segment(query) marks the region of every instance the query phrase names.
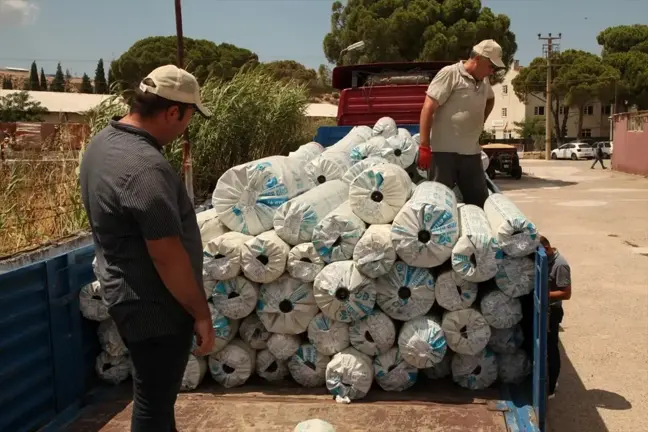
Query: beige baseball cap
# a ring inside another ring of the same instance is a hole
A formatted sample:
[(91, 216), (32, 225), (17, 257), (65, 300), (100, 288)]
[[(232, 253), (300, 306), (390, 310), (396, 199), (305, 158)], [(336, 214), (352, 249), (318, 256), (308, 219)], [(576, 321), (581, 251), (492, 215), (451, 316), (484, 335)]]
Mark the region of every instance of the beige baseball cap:
[(194, 105), (201, 114), (205, 117), (210, 117), (211, 113), (201, 102), (199, 85), (195, 77), (184, 69), (179, 68), (175, 65), (169, 64), (155, 69), (141, 82), (139, 87), (141, 91), (155, 94), (162, 98), (177, 102)]
[(502, 49), (500, 45), (495, 41), (491, 39), (481, 41), (479, 44), (478, 44), (473, 47), (473, 51), (479, 55), (483, 57), (488, 58), (493, 64), (499, 68), (504, 68), (506, 67), (502, 59)]

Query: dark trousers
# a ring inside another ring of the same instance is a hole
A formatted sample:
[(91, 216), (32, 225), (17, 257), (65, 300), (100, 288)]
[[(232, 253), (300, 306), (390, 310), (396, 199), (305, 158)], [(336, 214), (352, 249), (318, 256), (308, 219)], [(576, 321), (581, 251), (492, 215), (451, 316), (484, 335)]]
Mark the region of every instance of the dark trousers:
[(593, 163), (591, 167), (593, 169), (597, 162), (599, 162), (602, 168), (604, 169), (606, 168), (603, 163), (603, 157), (598, 155), (596, 155)]
[(559, 326), (564, 316), (564, 312), (561, 305), (557, 305), (555, 306), (550, 306), (549, 325), (547, 337), (547, 360), (548, 364), (549, 394), (553, 394), (555, 391), (557, 381), (560, 373), (561, 363), (559, 347)]
[(428, 180), (435, 181), (441, 183), (452, 189), (456, 184), (463, 195), (464, 203), (468, 204), (472, 204), (483, 208), (484, 203), (488, 197), (488, 191), (480, 154), (470, 155), (463, 155), (455, 153), (433, 152), (432, 159), (428, 173)]
[(151, 338), (140, 341), (131, 342), (125, 341), (134, 367), (133, 376), (134, 387), (131, 432), (176, 432), (174, 407), (188, 360), (192, 341), (192, 332), (184, 332), (180, 334)]

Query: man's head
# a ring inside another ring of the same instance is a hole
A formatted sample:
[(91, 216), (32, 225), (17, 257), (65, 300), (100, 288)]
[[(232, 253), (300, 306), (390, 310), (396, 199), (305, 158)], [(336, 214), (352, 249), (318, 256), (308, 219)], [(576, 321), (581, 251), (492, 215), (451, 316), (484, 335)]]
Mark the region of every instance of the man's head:
[(548, 257), (552, 257), (555, 253), (555, 250), (551, 245), (549, 241), (546, 237), (542, 236), (540, 236), (540, 240), (539, 238), (540, 243), (544, 248)]
[(481, 81), (487, 77), (492, 75), (499, 69), (505, 68), (505, 65), (502, 60), (502, 47), (496, 42), (490, 39), (482, 41), (473, 47), (469, 62), (470, 62), (469, 71), (474, 78)]
[(147, 77), (143, 79), (131, 102), (130, 111), (130, 116), (136, 118), (138, 122), (145, 124), (147, 130), (158, 139), (161, 145), (168, 144), (180, 135), (187, 127), (194, 112), (198, 111), (205, 117), (211, 116), (210, 111), (204, 107), (200, 99), (200, 89), (196, 78), (188, 72), (173, 65), (166, 65), (153, 70)]

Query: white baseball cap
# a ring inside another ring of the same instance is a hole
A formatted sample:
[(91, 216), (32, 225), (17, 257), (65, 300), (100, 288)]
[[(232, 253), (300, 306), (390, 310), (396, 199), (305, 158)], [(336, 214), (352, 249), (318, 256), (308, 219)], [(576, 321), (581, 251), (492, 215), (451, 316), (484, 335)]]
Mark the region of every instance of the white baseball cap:
[(502, 49), (500, 45), (495, 41), (491, 39), (481, 41), (479, 44), (478, 44), (473, 47), (473, 51), (480, 56), (487, 58), (496, 66), (499, 68), (504, 68), (506, 67), (502, 59)]
[(174, 65), (170, 64), (155, 69), (141, 82), (139, 87), (141, 91), (155, 94), (162, 98), (173, 101), (187, 104), (194, 105), (201, 114), (205, 117), (210, 117), (211, 113), (201, 102), (199, 85), (195, 77), (188, 72)]

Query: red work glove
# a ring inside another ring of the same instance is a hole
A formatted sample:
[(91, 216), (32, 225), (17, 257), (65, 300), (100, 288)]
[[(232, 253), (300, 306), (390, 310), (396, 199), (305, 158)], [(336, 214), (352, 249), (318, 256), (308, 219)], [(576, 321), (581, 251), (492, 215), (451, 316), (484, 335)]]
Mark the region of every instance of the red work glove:
[(431, 147), (427, 146), (419, 146), (419, 151), (417, 164), (420, 169), (428, 171), (432, 157)]

